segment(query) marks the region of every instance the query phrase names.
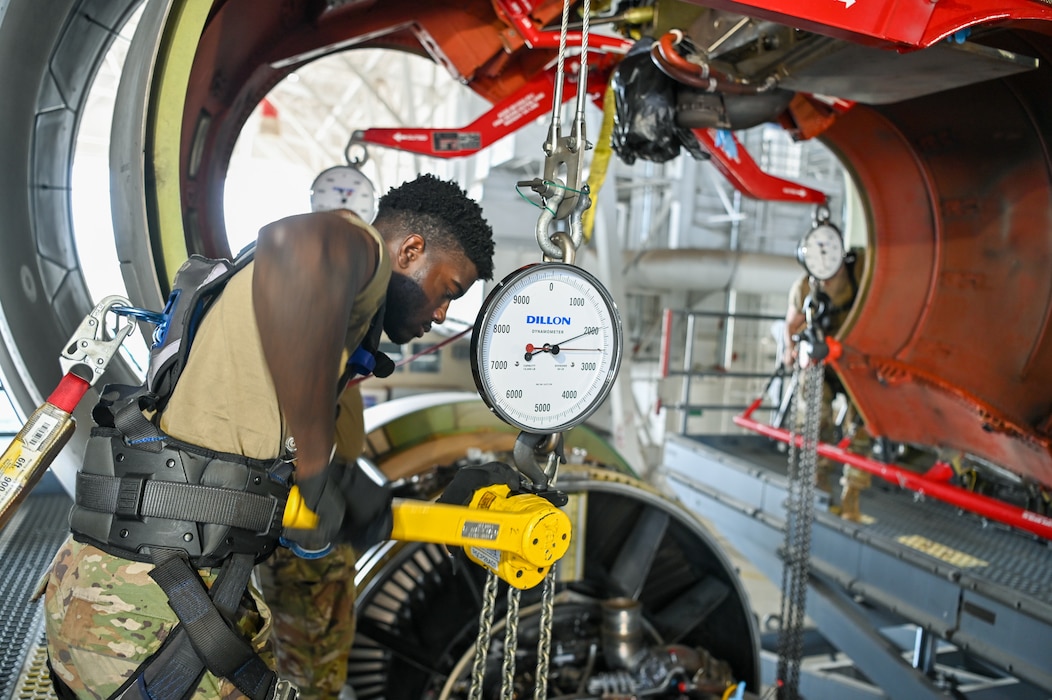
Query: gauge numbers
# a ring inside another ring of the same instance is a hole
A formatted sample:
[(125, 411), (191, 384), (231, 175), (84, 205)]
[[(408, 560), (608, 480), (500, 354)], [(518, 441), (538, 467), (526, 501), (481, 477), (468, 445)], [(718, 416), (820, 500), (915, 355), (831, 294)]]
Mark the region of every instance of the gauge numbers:
[(523, 268), (506, 277), (491, 293), (482, 306), (472, 337), (472, 369), (477, 387), (486, 403), (502, 420), (525, 431), (539, 434), (560, 432), (581, 423), (595, 411), (610, 392), (623, 353), (621, 319), (608, 291), (590, 273), (566, 263), (543, 263)]

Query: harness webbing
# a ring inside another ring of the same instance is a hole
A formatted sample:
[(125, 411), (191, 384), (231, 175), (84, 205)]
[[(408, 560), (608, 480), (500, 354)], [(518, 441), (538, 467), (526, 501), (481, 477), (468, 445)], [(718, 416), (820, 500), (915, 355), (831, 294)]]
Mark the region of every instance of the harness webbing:
[(180, 621), (160, 649), (141, 666), (139, 671), (111, 696), (110, 700), (189, 700), (193, 695), (206, 669), (218, 677), (226, 677), (243, 693), (253, 700), (266, 700), (274, 695), (277, 677), (239, 634), (233, 630), (228, 620), (233, 619), (249, 579), (254, 562), (251, 555), (232, 554), (209, 591), (184, 557), (167, 549), (155, 555), (156, 566), (150, 575), (166, 593)]
[(236, 527), (258, 532), (266, 532), (273, 522), (278, 501), (268, 496), (224, 488), (140, 478), (112, 477), (79, 472), (77, 476), (76, 493), (77, 504), (95, 511), (113, 513), (122, 517), (157, 517), (174, 520), (185, 520)]

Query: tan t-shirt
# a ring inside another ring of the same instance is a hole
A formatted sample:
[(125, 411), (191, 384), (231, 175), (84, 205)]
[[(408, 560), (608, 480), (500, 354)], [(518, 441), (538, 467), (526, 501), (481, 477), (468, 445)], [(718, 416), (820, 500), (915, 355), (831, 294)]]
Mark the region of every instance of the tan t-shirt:
[[(848, 315), (858, 290), (861, 285), (865, 259), (864, 250), (855, 250), (856, 258), (853, 266), (854, 286), (851, 281), (851, 275), (846, 264), (841, 269), (833, 278), (824, 282), (822, 288), (830, 297), (833, 307), (830, 328), (830, 332), (835, 334), (842, 326)], [(808, 276), (805, 275), (798, 279), (791, 289), (789, 297), (790, 307), (803, 314), (804, 301), (811, 291)]]
[[(286, 428), (270, 373), (265, 361), (251, 293), (254, 263), (250, 263), (231, 279), (202, 322), (186, 364), (160, 421), (161, 430), (176, 439), (213, 450), (260, 459), (270, 459), (280, 456), (286, 436)], [(390, 261), (381, 235), (369, 225), (368, 229), (378, 242), (379, 250), (376, 273), (354, 300), (346, 332), (345, 348), (340, 367), (334, 368), (333, 381), (337, 381), (350, 354), (364, 339), (372, 320), (383, 304), (391, 272)], [(352, 459), (357, 457), (362, 443), (363, 423), (357, 389), (352, 388), (341, 397), (340, 424), (337, 428), (341, 456)]]

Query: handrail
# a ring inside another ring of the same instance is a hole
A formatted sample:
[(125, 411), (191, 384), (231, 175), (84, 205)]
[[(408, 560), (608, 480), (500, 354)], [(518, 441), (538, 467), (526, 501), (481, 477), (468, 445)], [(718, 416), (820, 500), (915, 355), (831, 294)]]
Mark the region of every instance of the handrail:
[[(992, 498), (977, 494), (947, 482), (953, 471), (945, 462), (938, 462), (923, 475), (892, 464), (887, 464), (849, 451), (843, 446), (819, 442), (817, 446), (818, 454), (877, 476), (887, 481), (925, 496), (929, 496), (989, 519), (1052, 540), (1052, 518)], [(737, 425), (788, 444), (791, 439), (798, 448), (802, 446), (802, 435), (791, 436), (788, 430), (758, 422), (751, 417), (762, 401), (762, 395), (741, 415), (733, 418)]]

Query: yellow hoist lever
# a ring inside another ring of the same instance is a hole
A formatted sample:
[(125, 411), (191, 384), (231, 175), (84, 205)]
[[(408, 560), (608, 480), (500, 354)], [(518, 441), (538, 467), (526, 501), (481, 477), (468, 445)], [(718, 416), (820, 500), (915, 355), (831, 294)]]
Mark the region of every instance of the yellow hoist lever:
[[(571, 521), (565, 513), (544, 498), (533, 494), (512, 494), (508, 485), (499, 484), (478, 489), (468, 506), (463, 506), (406, 499), (393, 499), (393, 524), (391, 540), (426, 542), (462, 548), (470, 559), (498, 576), (512, 586), (523, 590), (531, 588), (542, 582), (550, 569), (568, 550), (571, 537)], [(308, 530), (317, 526), (317, 516), (304, 505), (296, 486), (291, 489), (284, 513), (283, 526)]]

